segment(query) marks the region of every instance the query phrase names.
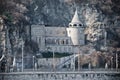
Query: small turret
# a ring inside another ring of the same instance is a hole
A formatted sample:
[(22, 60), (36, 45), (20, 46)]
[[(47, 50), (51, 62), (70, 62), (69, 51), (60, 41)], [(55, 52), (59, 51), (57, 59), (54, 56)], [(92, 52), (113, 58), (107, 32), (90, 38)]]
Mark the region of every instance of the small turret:
[(67, 32), (69, 37), (71, 38), (72, 44), (73, 45), (84, 45), (85, 43), (85, 38), (84, 31), (84, 27), (82, 23), (79, 18), (78, 13), (76, 8), (76, 10), (72, 20), (69, 24), (69, 28), (67, 28)]

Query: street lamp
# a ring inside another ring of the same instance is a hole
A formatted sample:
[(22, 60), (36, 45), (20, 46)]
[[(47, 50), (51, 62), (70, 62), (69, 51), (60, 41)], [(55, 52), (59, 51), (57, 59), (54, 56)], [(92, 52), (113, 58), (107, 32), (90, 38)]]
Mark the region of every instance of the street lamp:
[(108, 63), (106, 61), (105, 65), (105, 69), (108, 69)]
[(116, 71), (118, 68), (118, 55), (116, 51)]
[(22, 39), (22, 71), (23, 73), (24, 65), (24, 43)]
[(35, 56), (33, 56), (33, 72), (34, 70), (34, 65), (35, 59), (34, 61)]
[(113, 67), (113, 57), (111, 57), (111, 70)]
[(91, 61), (88, 65), (89, 70), (91, 70)]
[(55, 59), (54, 48), (53, 51), (53, 72), (55, 69)]
[(74, 72), (76, 68), (75, 67), (75, 56), (76, 58), (75, 54), (75, 50), (76, 46), (74, 44), (74, 48), (75, 46), (73, 53), (74, 51), (74, 60), (73, 58), (74, 66), (73, 70)]
[(79, 47), (78, 59), (78, 72), (80, 69), (80, 49)]

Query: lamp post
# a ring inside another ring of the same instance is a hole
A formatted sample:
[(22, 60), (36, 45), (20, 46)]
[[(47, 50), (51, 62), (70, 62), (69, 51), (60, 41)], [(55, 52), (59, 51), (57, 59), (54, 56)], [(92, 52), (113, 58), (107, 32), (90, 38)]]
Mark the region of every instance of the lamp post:
[(53, 72), (55, 69), (55, 58), (54, 49), (52, 49), (53, 51)]
[(34, 61), (35, 56), (33, 56), (33, 72), (34, 70), (34, 65), (35, 59)]
[(109, 69), (108, 68), (108, 63), (106, 61), (105, 66), (105, 70)]
[(118, 55), (116, 51), (116, 71), (118, 68)]
[(78, 72), (80, 69), (80, 49), (79, 47), (78, 59)]
[[(77, 47), (78, 46), (74, 45), (74, 51), (72, 52), (74, 52), (73, 56), (74, 54), (74, 60), (73, 58), (74, 65), (73, 70), (74, 72), (76, 68), (74, 67), (76, 66), (75, 61), (76, 56), (77, 58), (76, 51)], [(79, 56), (79, 55), (78, 54), (78, 56)]]
[(91, 70), (91, 61), (88, 65), (89, 70)]
[(22, 39), (22, 73), (24, 69), (24, 43)]
[(111, 57), (111, 70), (113, 67), (113, 57)]
[(73, 70), (74, 72), (75, 70), (75, 49), (73, 45), (73, 54), (74, 58), (73, 59), (73, 64), (72, 62), (73, 66), (72, 64)]

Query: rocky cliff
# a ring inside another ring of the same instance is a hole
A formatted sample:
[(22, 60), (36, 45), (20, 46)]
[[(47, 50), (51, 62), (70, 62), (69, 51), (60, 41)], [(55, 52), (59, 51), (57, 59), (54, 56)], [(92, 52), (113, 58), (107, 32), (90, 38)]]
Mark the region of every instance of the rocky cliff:
[[(13, 55), (17, 55), (17, 54), (21, 53), (21, 40), (22, 38), (25, 43), (24, 46), (25, 46), (24, 50), (27, 52), (25, 52), (26, 54), (29, 53), (34, 54), (35, 51), (37, 51), (37, 45), (35, 42), (31, 41), (30, 40), (30, 32), (29, 34), (31, 24), (42, 24), (54, 26), (64, 26), (64, 27), (68, 26), (68, 25), (72, 18), (76, 8), (78, 9), (79, 15), (80, 20), (84, 23), (84, 26), (86, 26), (85, 34), (87, 35), (87, 44), (92, 43), (94, 48), (97, 50), (100, 50), (100, 46), (104, 46), (104, 43), (105, 45), (110, 47), (109, 50), (114, 48), (119, 48), (120, 46), (120, 40), (119, 42), (120, 36), (120, 11), (120, 1), (118, 0), (18, 0), (8, 0), (10, 1), (4, 0), (0, 0), (0, 16), (3, 20), (4, 23), (0, 23), (0, 28), (4, 27), (6, 34), (6, 38), (4, 37), (4, 39), (8, 42), (7, 45), (8, 45), (12, 48), (10, 49)], [(106, 26), (107, 24), (107, 28), (103, 29), (94, 28), (92, 27), (96, 27), (99, 25), (92, 25), (94, 24), (98, 24), (101, 23), (105, 23)], [(3, 52), (2, 52), (5, 46), (6, 45), (1, 45), (0, 52), (1, 50), (0, 54), (3, 54)], [(1, 32), (0, 36), (4, 36), (5, 34), (2, 34)], [(108, 32), (107, 33), (106, 36), (104, 31)], [(7, 37), (8, 35), (8, 39)]]
[[(119, 4), (120, 2), (116, 0), (106, 0), (108, 1), (103, 0), (99, 1), (100, 0), (84, 0), (86, 1), (78, 0), (49, 0), (33, 0), (35, 1), (30, 0), (22, 1), (24, 0), (16, 1), (18, 0), (13, 1), (11, 0), (7, 2), (8, 1), (5, 1), (1, 0), (2, 4), (0, 7), (1, 7), (1, 14), (5, 21), (4, 21), (7, 26), (8, 26), (9, 31), (10, 42), (13, 48), (13, 46), (17, 43), (14, 43), (13, 36), (17, 38), (15, 39), (23, 38), (27, 38), (23, 40), (25, 40), (29, 38), (30, 32), (29, 34), (30, 26), (28, 25), (35, 24), (42, 24), (54, 26), (68, 26), (68, 25), (72, 18), (75, 10), (77, 7), (79, 14), (80, 19), (84, 24), (85, 27), (86, 25), (86, 30), (85, 32), (87, 36), (87, 40), (90, 42), (94, 43), (94, 42), (98, 41), (98, 37), (103, 43), (105, 38), (104, 34), (104, 30), (94, 28), (92, 27), (96, 27), (99, 25), (92, 25), (94, 24), (105, 23), (105, 26), (106, 24), (108, 28), (106, 29), (105, 30), (107, 33), (107, 41), (109, 45), (114, 44), (111, 46), (119, 47), (119, 40), (120, 36), (119, 31), (120, 33), (119, 27), (120, 21), (120, 17), (119, 12), (120, 14)], [(118, 27), (116, 28), (111, 28), (113, 27)]]
[[(72, 18), (76, 9), (77, 8), (80, 20), (83, 22), (85, 27), (86, 27), (85, 32), (86, 36), (86, 40), (87, 44), (84, 49), (86, 49), (88, 45), (89, 47), (88, 51), (85, 50), (85, 53), (91, 53), (91, 51), (95, 49), (96, 51), (106, 51), (106, 53), (109, 53), (110, 58), (117, 52), (119, 53), (120, 52), (116, 49), (120, 47), (120, 40), (119, 42), (120, 36), (120, 13), (120, 5), (119, 7), (120, 1), (116, 0), (34, 0), (31, 7), (29, 8), (31, 9), (30, 14), (32, 14), (31, 16), (31, 20), (32, 24), (44, 24), (47, 26), (55, 26), (68, 27), (68, 25)], [(103, 66), (105, 65), (102, 65), (100, 60), (97, 60), (97, 62), (100, 62), (100, 65)], [(108, 61), (110, 60), (106, 58), (102, 58), (102, 59), (106, 59), (106, 61)], [(96, 55), (100, 55), (98, 54), (96, 53)], [(93, 63), (95, 61), (94, 59)], [(104, 52), (100, 52), (102, 53)], [(96, 56), (95, 58), (97, 58)], [(90, 45), (92, 46), (89, 46)], [(115, 56), (114, 57), (115, 59)]]
[[(44, 24), (50, 26), (48, 25), (55, 26), (68, 26), (68, 25), (72, 18), (76, 8), (78, 9), (79, 16), (80, 20), (85, 24), (83, 25), (87, 27), (86, 28), (85, 32), (87, 36), (87, 41), (95, 45), (98, 45), (103, 46), (107, 44), (107, 46), (113, 47), (119, 47), (120, 45), (119, 41), (120, 37), (120, 31), (119, 27), (120, 23), (120, 14), (119, 16), (120, 10), (120, 5), (119, 7), (120, 1), (116, 0), (83, 0), (49, 0), (34, 0), (31, 7), (32, 12), (29, 13), (34, 15), (30, 16), (32, 17), (31, 22), (32, 20), (32, 24)], [(108, 27), (106, 28), (99, 29), (98, 27), (103, 25), (98, 25), (101, 24), (104, 23), (104, 26)], [(99, 49), (100, 47), (98, 46), (94, 46)], [(94, 25), (95, 24), (97, 25)], [(103, 45), (100, 45), (101, 44)]]

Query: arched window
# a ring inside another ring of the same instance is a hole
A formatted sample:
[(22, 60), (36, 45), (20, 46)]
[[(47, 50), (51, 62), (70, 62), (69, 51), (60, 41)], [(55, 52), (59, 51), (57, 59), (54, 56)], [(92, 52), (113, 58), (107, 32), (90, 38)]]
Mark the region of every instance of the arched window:
[(69, 26), (72, 27), (71, 23)]
[(39, 38), (39, 43), (41, 46), (41, 38)]
[(72, 25), (75, 26), (77, 26), (77, 24)]
[(67, 38), (66, 40), (66, 44), (69, 44), (69, 42)]
[(106, 27), (106, 24), (103, 25)]
[(64, 44), (65, 43), (63, 39), (61, 43)]
[(56, 44), (59, 44), (59, 39), (57, 39), (55, 40)]
[(82, 24), (79, 24), (79, 26), (82, 26)]

